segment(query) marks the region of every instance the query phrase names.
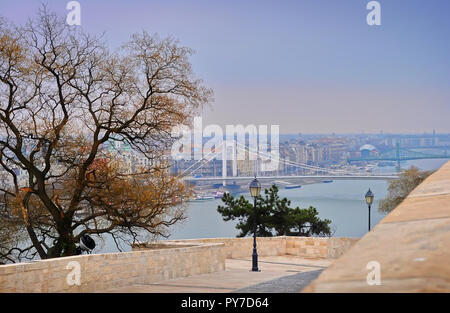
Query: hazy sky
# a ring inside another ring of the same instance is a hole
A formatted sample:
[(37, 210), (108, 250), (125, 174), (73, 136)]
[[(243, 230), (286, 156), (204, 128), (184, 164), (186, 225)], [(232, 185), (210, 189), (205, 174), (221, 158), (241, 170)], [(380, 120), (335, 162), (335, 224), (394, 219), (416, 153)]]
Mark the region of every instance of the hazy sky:
[[(82, 10), (82, 25), (88, 32), (99, 33), (105, 31), (108, 42), (115, 47), (127, 40), (132, 33), (144, 29), (151, 33), (174, 36), (183, 45), (193, 48), (196, 52), (192, 59), (194, 71), (215, 92), (215, 102), (203, 112), (204, 124), (279, 124), (281, 133), (378, 132), (430, 132), (434, 129), (438, 132), (450, 132), (450, 0), (380, 0), (382, 26), (368, 26), (366, 20), (368, 0), (298, 0), (294, 1), (196, 0), (79, 0)], [(0, 14), (19, 23), (35, 13), (40, 3), (35, 0), (1, 0)], [(67, 0), (47, 0), (48, 7), (65, 16)]]

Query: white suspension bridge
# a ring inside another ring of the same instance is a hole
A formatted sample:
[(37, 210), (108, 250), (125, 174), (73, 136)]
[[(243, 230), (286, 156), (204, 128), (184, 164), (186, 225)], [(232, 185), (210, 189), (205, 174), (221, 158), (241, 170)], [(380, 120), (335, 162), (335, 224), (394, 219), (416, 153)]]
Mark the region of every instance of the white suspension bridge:
[[(335, 180), (389, 180), (398, 178), (398, 173), (369, 173), (364, 171), (328, 168), (296, 162), (286, 159), (281, 159), (278, 153), (268, 152), (264, 152), (259, 149), (252, 149), (242, 144), (235, 140), (225, 141), (215, 149), (206, 154), (199, 160), (184, 170), (179, 176), (186, 182), (205, 182), (216, 183), (221, 182), (224, 187), (230, 181), (242, 183), (246, 183), (253, 179), (255, 174), (262, 183), (274, 183), (284, 185), (288, 185), (294, 182), (322, 181)], [(215, 159), (221, 159), (222, 163), (222, 175), (203, 177), (195, 175), (200, 169)], [(247, 160), (254, 160), (254, 168), (253, 175), (244, 176), (238, 175), (238, 160)], [(309, 172), (307, 175), (277, 175), (280, 163)], [(231, 176), (227, 175), (228, 170), (227, 161), (231, 161)]]

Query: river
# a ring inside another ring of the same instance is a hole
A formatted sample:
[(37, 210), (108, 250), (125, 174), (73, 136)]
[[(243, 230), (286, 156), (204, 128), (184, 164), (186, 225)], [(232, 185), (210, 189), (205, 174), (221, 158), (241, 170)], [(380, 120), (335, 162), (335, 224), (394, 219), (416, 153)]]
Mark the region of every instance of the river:
[[(298, 206), (302, 208), (313, 206), (317, 208), (320, 218), (326, 218), (332, 221), (331, 227), (335, 237), (362, 237), (368, 230), (368, 209), (365, 203), (364, 196), (369, 187), (373, 192), (375, 197), (371, 212), (371, 226), (373, 227), (386, 215), (378, 211), (378, 202), (387, 195), (388, 182), (377, 180), (357, 180), (351, 181), (343, 180), (330, 183), (321, 183), (302, 186), (300, 189), (280, 189), (280, 197), (287, 197), (291, 202), (292, 207)], [(223, 202), (219, 199), (202, 202), (194, 202), (188, 203), (187, 212), (187, 219), (180, 223), (173, 226), (169, 239), (234, 237), (239, 233), (235, 228), (236, 222), (232, 221), (225, 222), (217, 211), (217, 206)], [(419, 160), (401, 163), (403, 168), (413, 165), (422, 169), (437, 169), (448, 160), (430, 159), (428, 160)], [(112, 240), (107, 237), (104, 243), (100, 242), (98, 248), (95, 249), (95, 253), (115, 252), (117, 248)], [(130, 247), (123, 247), (123, 251), (130, 251)], [(248, 199), (250, 195), (245, 195)]]

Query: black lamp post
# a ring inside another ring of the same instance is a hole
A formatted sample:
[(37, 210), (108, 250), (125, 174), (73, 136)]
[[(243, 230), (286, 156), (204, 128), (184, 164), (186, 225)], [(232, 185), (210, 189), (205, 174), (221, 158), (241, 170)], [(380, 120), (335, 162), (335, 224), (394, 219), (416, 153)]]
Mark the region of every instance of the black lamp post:
[(374, 195), (370, 189), (369, 187), (369, 189), (365, 195), (366, 204), (368, 205), (369, 214), (368, 217), (368, 230), (370, 231), (371, 226), (370, 219), (370, 213), (372, 202), (373, 204)]
[(253, 243), (252, 264), (252, 271), (258, 272), (259, 271), (258, 266), (258, 257), (256, 243), (256, 204), (257, 198), (260, 194), (261, 189), (261, 185), (256, 178), (250, 183), (249, 187), (251, 195), (254, 199), (254, 216), (253, 223), (254, 221), (253, 233), (254, 231), (253, 238), (254, 238)]

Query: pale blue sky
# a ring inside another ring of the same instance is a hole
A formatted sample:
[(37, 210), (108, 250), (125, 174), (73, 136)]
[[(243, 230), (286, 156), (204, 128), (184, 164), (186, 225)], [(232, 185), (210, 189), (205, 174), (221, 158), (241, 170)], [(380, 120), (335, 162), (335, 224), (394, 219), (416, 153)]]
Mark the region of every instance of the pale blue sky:
[[(368, 0), (316, 0), (276, 1), (162, 0), (158, 1), (80, 0), (82, 11), (82, 27), (93, 34), (105, 31), (108, 42), (115, 47), (126, 41), (132, 33), (143, 29), (164, 36), (169, 34), (179, 39), (181, 44), (193, 48), (196, 52), (192, 59), (195, 73), (215, 90), (215, 101), (204, 113), (204, 123), (229, 124), (279, 124), (281, 132), (379, 132), (420, 132), (427, 131), (450, 132), (450, 16), (450, 0), (381, 0), (381, 26), (367, 26), (366, 20)], [(39, 2), (34, 0), (1, 1), (0, 14), (20, 24), (38, 8)], [(49, 7), (62, 15), (67, 13), (65, 0), (47, 0)]]

